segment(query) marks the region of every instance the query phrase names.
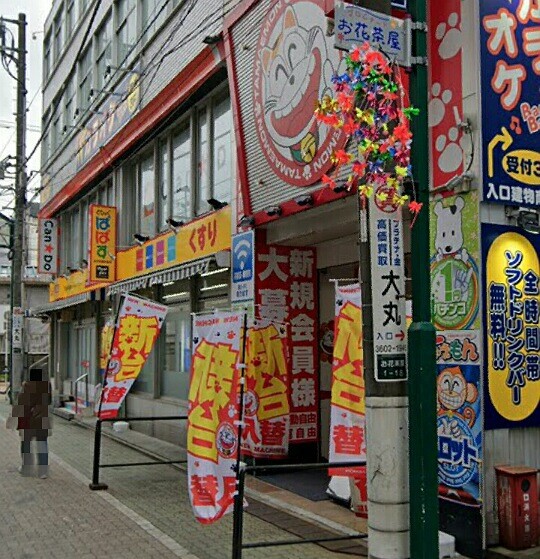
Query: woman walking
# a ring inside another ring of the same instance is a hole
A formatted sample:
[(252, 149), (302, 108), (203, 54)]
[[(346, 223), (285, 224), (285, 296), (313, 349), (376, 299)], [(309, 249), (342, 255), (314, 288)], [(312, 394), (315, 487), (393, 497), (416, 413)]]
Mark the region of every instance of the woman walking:
[(21, 450), (22, 464), (18, 471), (23, 475), (29, 475), (34, 462), (31, 447), (31, 440), (36, 439), (37, 451), (38, 474), (41, 479), (48, 478), (48, 438), (51, 426), (49, 412), (49, 406), (51, 402), (51, 386), (49, 382), (42, 379), (42, 369), (30, 370), (30, 380), (23, 383), (21, 392), (18, 397), (17, 404), (13, 406), (12, 417), (8, 419), (7, 427), (16, 427), (19, 431), (21, 442)]

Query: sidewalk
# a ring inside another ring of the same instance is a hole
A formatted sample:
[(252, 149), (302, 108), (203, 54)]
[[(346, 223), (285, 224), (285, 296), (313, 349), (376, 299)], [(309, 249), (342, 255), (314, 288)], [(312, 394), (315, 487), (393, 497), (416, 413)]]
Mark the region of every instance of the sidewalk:
[(84, 482), (84, 477), (56, 456), (51, 456), (50, 477), (44, 481), (35, 477), (22, 477), (17, 470), (20, 462), (18, 433), (4, 429), (5, 409), (2, 405), (0, 424), (0, 470), (2, 474), (0, 478), (0, 553), (1, 559), (52, 558), (76, 556), (82, 559), (104, 557), (128, 558), (132, 557), (198, 559), (173, 540), (124, 507), (115, 499), (107, 495), (90, 492)]
[[(19, 442), (17, 433), (5, 429), (3, 420), (9, 412), (9, 405), (0, 401), (0, 467), (3, 474), (0, 484), (0, 541), (7, 543), (0, 549), (0, 559), (31, 558), (49, 559), (74, 555), (85, 558), (101, 557), (128, 558), (179, 557), (183, 559), (230, 559), (231, 552), (232, 514), (211, 526), (201, 526), (193, 517), (187, 492), (185, 473), (167, 465), (107, 469), (102, 477), (109, 486), (109, 491), (93, 492), (87, 488), (91, 476), (94, 433), (71, 422), (55, 417), (50, 445), (51, 457), (50, 479), (22, 478), (15, 469), (19, 464)], [(341, 559), (348, 557), (312, 544), (244, 550), (245, 559)], [(251, 514), (244, 514), (244, 541), (274, 541), (293, 538), (291, 534)], [(119, 462), (142, 461), (139, 452), (104, 437), (102, 449), (103, 462)]]

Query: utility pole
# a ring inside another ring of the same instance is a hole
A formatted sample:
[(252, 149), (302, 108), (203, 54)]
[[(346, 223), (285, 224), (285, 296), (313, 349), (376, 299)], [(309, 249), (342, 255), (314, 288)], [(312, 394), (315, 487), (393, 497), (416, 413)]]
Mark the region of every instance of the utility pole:
[(439, 524), (438, 507), (438, 484), (436, 386), (435, 328), (431, 322), (429, 219), (429, 153), (427, 111), (427, 32), (418, 28), (418, 23), (426, 22), (426, 0), (409, 0), (409, 9), (413, 20), (417, 25), (413, 33), (413, 52), (415, 56), (425, 58), (426, 64), (415, 64), (412, 69), (410, 84), (411, 103), (419, 109), (419, 115), (412, 120), (413, 141), (411, 153), (417, 199), (423, 205), (412, 231), (411, 243), (413, 312), (413, 321), (408, 331), (409, 379), (410, 511), (410, 556), (415, 559), (433, 559), (439, 556), (438, 528)]
[[(406, 349), (405, 279), (403, 255), (403, 223), (401, 207), (381, 211), (372, 196), (364, 205), (359, 200), (359, 270), (362, 298), (363, 369), (365, 382), (366, 446), (368, 509), (368, 551), (370, 559), (409, 559), (409, 517), (408, 434), (407, 424), (408, 416)], [(378, 258), (377, 228), (382, 226), (393, 256), (384, 262)], [(390, 0), (378, 1), (360, 0), (357, 5), (388, 15), (392, 12)], [(392, 310), (391, 316), (385, 316), (384, 308)]]
[[(16, 117), (16, 158), (15, 201), (13, 231), (13, 243), (11, 281), (11, 355), (10, 380), (12, 397), (16, 397), (21, 387), (24, 371), (24, 321), (23, 298), (24, 224), (24, 215), (26, 203), (27, 178), (26, 171), (26, 113), (27, 109), (26, 70), (26, 18), (25, 14), (20, 13), (17, 20), (2, 18), (0, 22), (1, 56), (5, 59), (16, 62), (16, 76), (11, 75), (17, 82)], [(5, 23), (11, 23), (18, 26), (17, 48), (6, 45), (6, 28)], [(19, 328), (14, 328), (14, 316), (16, 324)]]

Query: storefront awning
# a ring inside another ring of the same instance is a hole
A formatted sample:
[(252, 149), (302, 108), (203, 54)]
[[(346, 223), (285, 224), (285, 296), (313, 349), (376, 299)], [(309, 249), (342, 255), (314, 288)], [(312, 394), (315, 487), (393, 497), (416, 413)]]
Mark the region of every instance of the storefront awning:
[(89, 301), (98, 301), (102, 299), (102, 289), (96, 289), (98, 290), (86, 292), (42, 305), (30, 308), (28, 312), (30, 316), (35, 316), (55, 311), (76, 305)]
[(140, 277), (113, 284), (107, 288), (107, 296), (131, 291), (169, 282), (172, 282), (192, 277), (197, 274), (201, 274), (207, 272), (214, 257), (213, 256), (186, 263), (164, 270), (159, 271)]

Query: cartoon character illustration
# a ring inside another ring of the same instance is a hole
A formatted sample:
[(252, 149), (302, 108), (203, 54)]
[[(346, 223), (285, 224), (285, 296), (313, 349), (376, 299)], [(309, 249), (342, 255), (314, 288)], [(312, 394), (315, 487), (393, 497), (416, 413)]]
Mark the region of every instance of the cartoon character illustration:
[(321, 362), (331, 362), (333, 357), (334, 335), (334, 321), (330, 319), (330, 321), (322, 323), (319, 328), (319, 345), (321, 350), (319, 354)]
[(264, 116), (267, 129), (275, 144), (283, 149), (283, 155), (289, 154), (296, 163), (304, 165), (311, 163), (324, 139), (319, 137), (328, 133), (325, 126), (319, 128), (314, 115), (314, 108), (317, 100), (326, 94), (331, 94), (331, 80), (334, 69), (328, 57), (327, 41), (322, 28), (318, 26), (307, 29), (301, 25), (293, 7), (288, 5), (282, 19), (282, 26), (272, 45), (263, 47), (259, 54), (264, 74), (265, 95), (264, 100)]
[(462, 223), (462, 213), (465, 203), (462, 197), (455, 198), (455, 203), (445, 208), (442, 202), (438, 201), (435, 206), (434, 211), (437, 218), (435, 245), (437, 252), (437, 261), (445, 257), (452, 256), (466, 263), (470, 257), (467, 250), (464, 246), (464, 241)]
[(476, 419), (476, 414), (473, 408), (469, 405), (475, 402), (478, 397), (478, 391), (476, 387), (473, 383), (467, 381), (459, 366), (455, 366), (446, 368), (439, 373), (437, 381), (437, 398), (438, 416), (444, 415), (448, 416), (447, 429), (456, 436), (460, 433), (454, 433), (454, 429), (459, 429), (458, 422), (453, 420), (453, 416), (457, 416), (465, 421), (472, 428)]

